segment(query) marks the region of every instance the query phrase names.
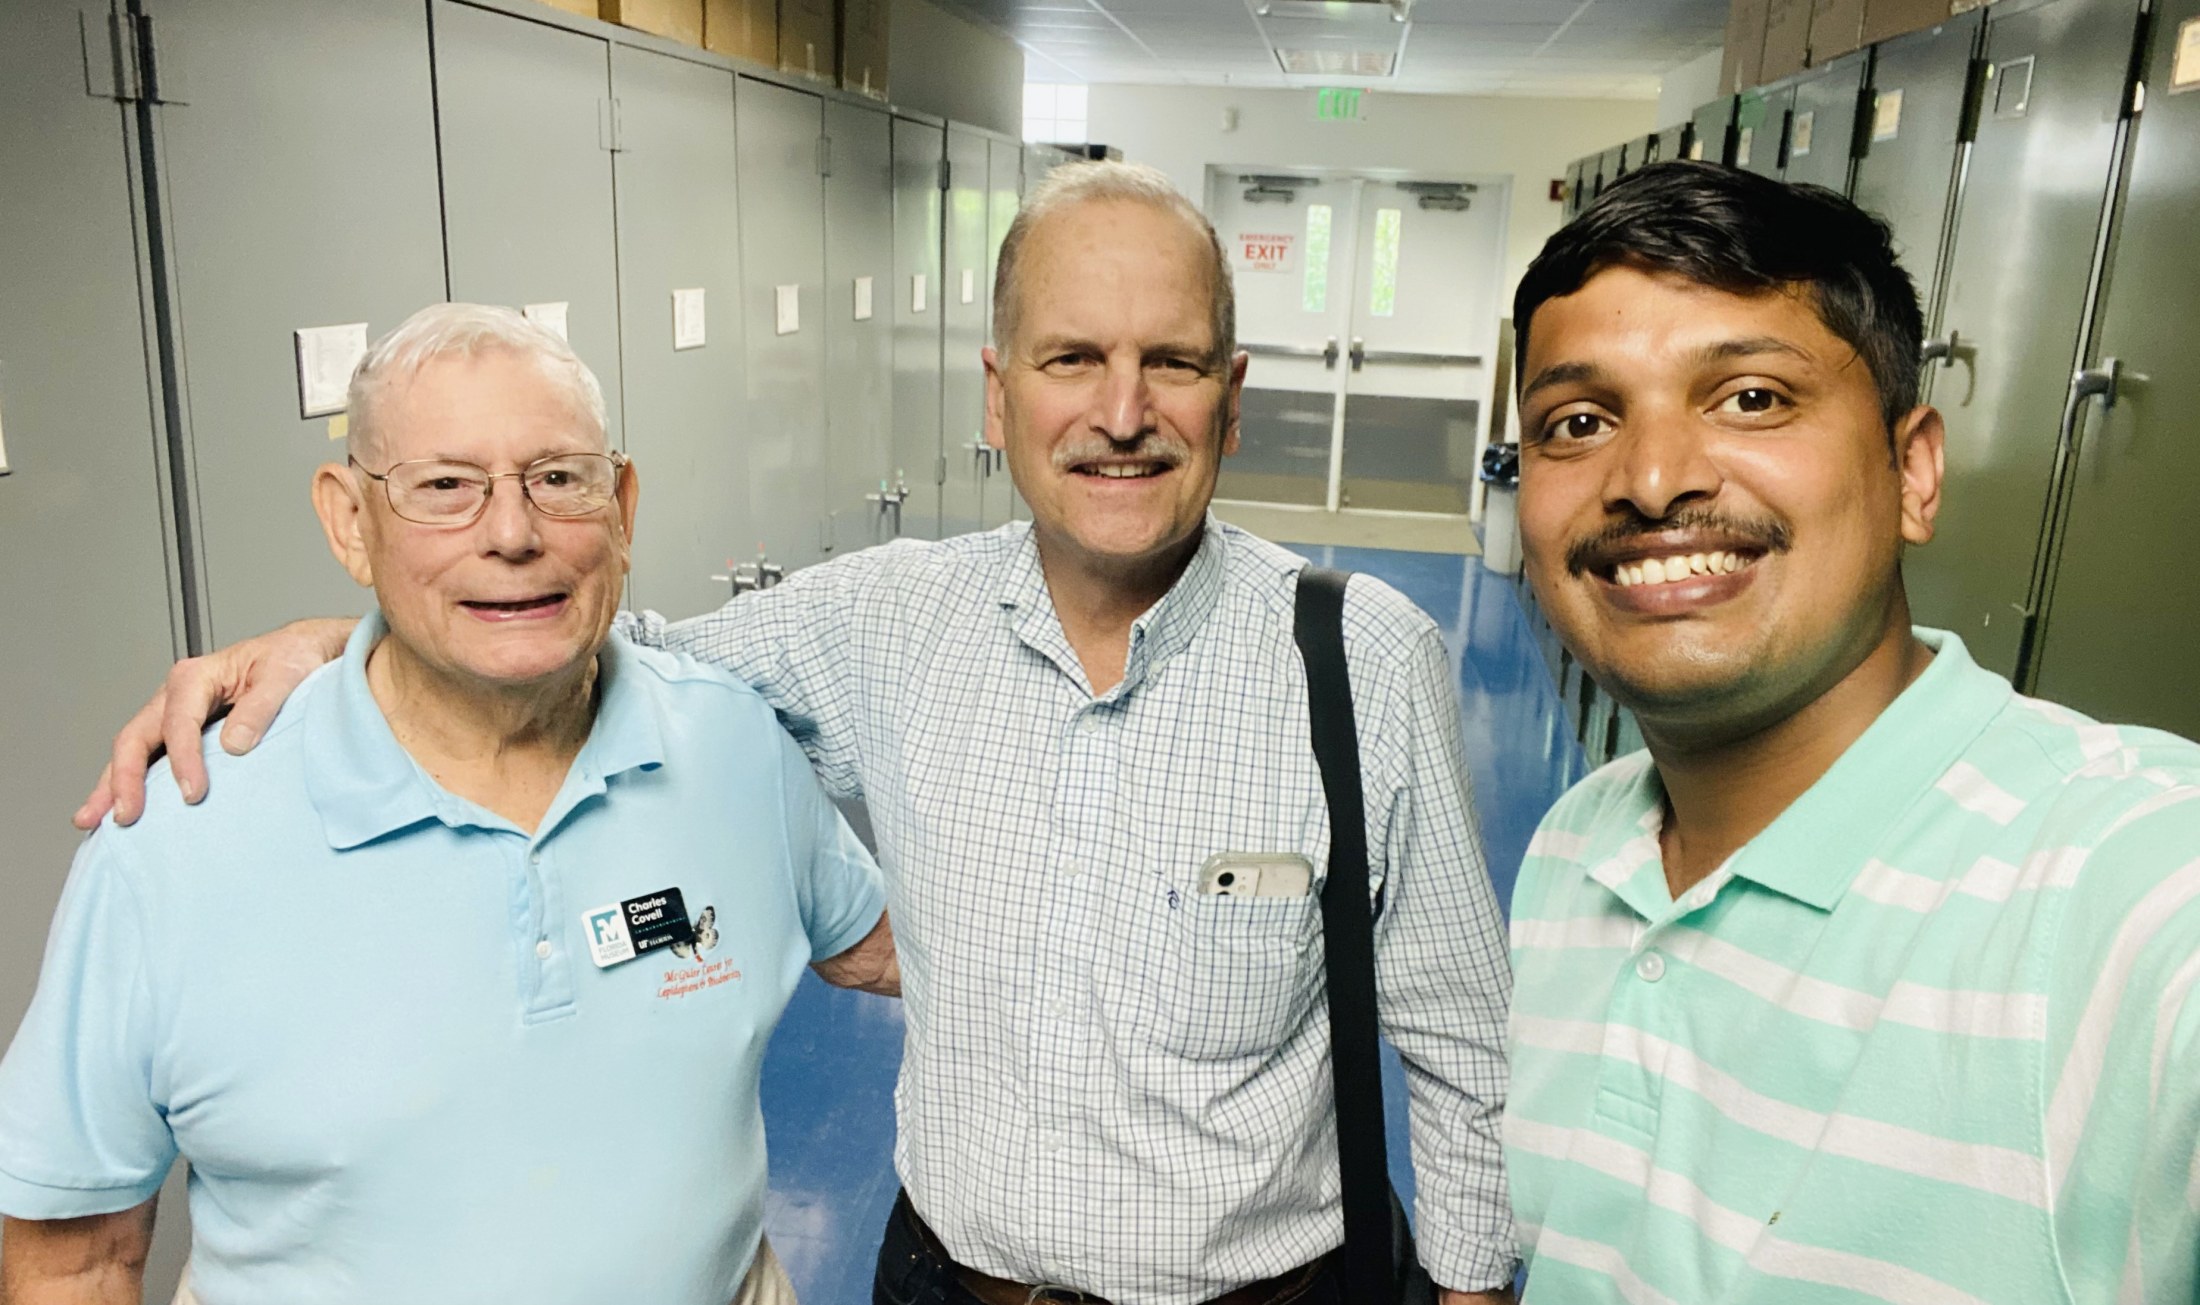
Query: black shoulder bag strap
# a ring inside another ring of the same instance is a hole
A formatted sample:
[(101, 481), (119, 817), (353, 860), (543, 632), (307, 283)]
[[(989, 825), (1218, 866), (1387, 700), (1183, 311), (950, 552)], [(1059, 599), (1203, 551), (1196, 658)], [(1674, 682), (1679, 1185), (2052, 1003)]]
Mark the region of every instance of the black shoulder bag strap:
[(1307, 674), (1312, 741), (1330, 814), (1331, 846), (1321, 900), (1345, 1237), (1340, 1268), (1347, 1301), (1391, 1303), (1399, 1299), (1393, 1243), (1393, 1211), (1384, 1133), (1372, 912), (1360, 756), (1341, 622), (1348, 573), (1309, 566), (1300, 573), (1297, 587), (1294, 634)]

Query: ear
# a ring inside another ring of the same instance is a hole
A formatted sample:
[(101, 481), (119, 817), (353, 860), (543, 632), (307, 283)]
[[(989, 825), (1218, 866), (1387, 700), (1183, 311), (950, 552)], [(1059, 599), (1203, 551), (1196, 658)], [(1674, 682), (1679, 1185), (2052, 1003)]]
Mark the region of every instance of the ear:
[(1241, 438), (1242, 395), (1248, 372), (1250, 356), (1248, 352), (1240, 350), (1231, 358), (1226, 399), (1226, 413), (1222, 451), (1225, 456), (1234, 454), (1239, 450)]
[(1903, 418), (1895, 433), (1896, 468), (1902, 480), (1902, 536), (1909, 545), (1920, 546), (1932, 541), (1944, 475), (1945, 428), (1940, 413), (1930, 406), (1920, 406)]
[(1001, 374), (998, 350), (991, 345), (980, 351), (986, 378), (986, 394), (984, 428), (984, 438), (987, 445), (994, 449), (1005, 450), (1005, 385)]
[(371, 588), (374, 584), (370, 540), (373, 524), (369, 519), (364, 478), (344, 464), (329, 463), (317, 468), (311, 486), (312, 501), (332, 553), (359, 586)]
[(633, 541), (638, 500), (638, 468), (630, 459), (621, 470), (621, 476), (616, 492), (616, 504), (620, 519), (622, 566), (623, 571), (631, 572), (631, 545)]

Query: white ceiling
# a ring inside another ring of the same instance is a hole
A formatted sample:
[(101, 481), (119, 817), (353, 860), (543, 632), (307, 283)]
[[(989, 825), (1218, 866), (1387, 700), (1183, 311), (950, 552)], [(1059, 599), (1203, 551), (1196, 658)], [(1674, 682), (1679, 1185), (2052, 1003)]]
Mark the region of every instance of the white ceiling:
[[(934, 0), (947, 9), (1008, 34), (1026, 50), (1028, 81), (1262, 86), (1357, 85), (1407, 92), (1639, 99), (1656, 97), (1660, 78), (1673, 68), (1722, 45), (1728, 0), (1413, 0), (1408, 22), (1396, 23), (1383, 3), (1292, 4), (1261, 0)], [(1274, 50), (1279, 47), (1395, 50), (1397, 72), (1388, 78), (1285, 75)]]

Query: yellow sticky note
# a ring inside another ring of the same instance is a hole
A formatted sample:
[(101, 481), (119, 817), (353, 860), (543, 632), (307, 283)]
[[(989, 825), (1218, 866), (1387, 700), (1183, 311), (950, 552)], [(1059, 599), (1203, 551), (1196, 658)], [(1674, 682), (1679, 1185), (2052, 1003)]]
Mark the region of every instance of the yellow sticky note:
[(348, 413), (338, 413), (328, 418), (327, 427), (327, 438), (331, 441), (345, 439), (348, 435)]

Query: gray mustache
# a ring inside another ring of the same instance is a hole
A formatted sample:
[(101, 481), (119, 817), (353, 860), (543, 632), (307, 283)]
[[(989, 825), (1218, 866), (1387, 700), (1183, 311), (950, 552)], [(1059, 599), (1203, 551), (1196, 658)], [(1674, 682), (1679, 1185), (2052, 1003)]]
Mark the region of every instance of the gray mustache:
[(1149, 435), (1132, 444), (1099, 440), (1059, 446), (1053, 453), (1052, 464), (1057, 471), (1066, 471), (1079, 464), (1114, 459), (1150, 459), (1179, 466), (1190, 460), (1191, 450), (1189, 444), (1173, 437)]

